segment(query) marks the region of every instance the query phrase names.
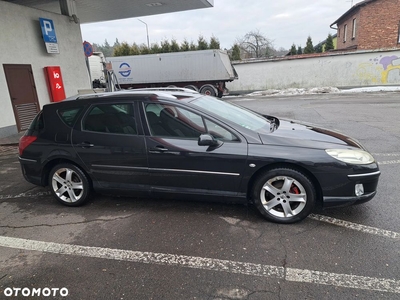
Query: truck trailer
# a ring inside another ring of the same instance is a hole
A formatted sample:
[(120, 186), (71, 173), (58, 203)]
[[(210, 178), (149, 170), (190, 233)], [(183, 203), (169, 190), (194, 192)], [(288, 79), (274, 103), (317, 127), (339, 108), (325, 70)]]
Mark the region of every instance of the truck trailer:
[(198, 91), (203, 94), (221, 97), (229, 92), (225, 87), (225, 83), (239, 78), (234, 68), (226, 51), (218, 50), (200, 50), (198, 51), (190, 51), (142, 55), (111, 57), (105, 59), (110, 63), (107, 68), (111, 68), (117, 79), (122, 89), (137, 88), (162, 87), (183, 87)]

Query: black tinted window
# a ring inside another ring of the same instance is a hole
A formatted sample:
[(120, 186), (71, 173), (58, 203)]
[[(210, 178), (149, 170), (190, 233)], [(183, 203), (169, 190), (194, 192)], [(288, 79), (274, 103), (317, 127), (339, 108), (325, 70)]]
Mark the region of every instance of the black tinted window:
[(42, 111), (38, 113), (38, 114), (33, 120), (30, 125), (28, 129), (28, 132), (31, 134), (35, 132), (37, 133), (43, 129), (44, 129), (44, 120)]
[(78, 115), (82, 108), (80, 107), (78, 108), (72, 108), (63, 110), (59, 110), (58, 113), (61, 118), (64, 122), (66, 124), (71, 127), (72, 127)]
[(92, 107), (83, 122), (83, 130), (106, 133), (129, 134), (137, 134), (136, 123), (133, 110), (133, 106), (130, 104), (100, 104)]

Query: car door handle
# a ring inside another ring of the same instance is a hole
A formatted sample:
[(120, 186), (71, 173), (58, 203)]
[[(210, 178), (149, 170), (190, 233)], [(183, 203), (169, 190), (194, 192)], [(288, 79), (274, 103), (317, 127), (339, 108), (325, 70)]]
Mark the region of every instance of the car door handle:
[(87, 142), (83, 142), (77, 145), (83, 148), (89, 148), (94, 147), (94, 144)]
[(157, 147), (153, 147), (149, 149), (149, 152), (152, 153), (162, 153), (168, 151), (168, 149), (163, 147), (164, 146), (155, 146)]

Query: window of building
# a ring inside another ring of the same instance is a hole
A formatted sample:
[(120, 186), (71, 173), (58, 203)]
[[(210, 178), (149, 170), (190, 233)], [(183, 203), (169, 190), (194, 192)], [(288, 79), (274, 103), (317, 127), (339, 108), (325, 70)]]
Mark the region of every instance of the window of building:
[(344, 42), (346, 42), (347, 36), (347, 24), (345, 25), (344, 26), (343, 41)]
[(356, 35), (356, 19), (353, 19), (353, 23), (352, 34), (352, 38), (354, 39)]
[(337, 32), (337, 36), (339, 39), (340, 35), (340, 28), (338, 28)]
[(400, 45), (400, 21), (399, 23), (398, 36), (398, 42)]

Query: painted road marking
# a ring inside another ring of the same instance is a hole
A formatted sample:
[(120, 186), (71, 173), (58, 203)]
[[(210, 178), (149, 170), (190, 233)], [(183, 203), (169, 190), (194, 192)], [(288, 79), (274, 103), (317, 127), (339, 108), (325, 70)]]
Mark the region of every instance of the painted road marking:
[(227, 260), (161, 253), (135, 251), (96, 247), (56, 243), (0, 236), (0, 246), (11, 248), (67, 255), (123, 261), (152, 264), (183, 267), (221, 272), (280, 279), (290, 282), (297, 282), (336, 286), (348, 288), (379, 291), (384, 292), (400, 294), (400, 280), (388, 279), (345, 274), (331, 273), (304, 269), (300, 269), (250, 263)]
[(400, 160), (390, 160), (392, 161), (388, 161), (378, 162), (378, 165), (383, 165), (396, 164), (400, 164)]
[(374, 156), (400, 156), (400, 153), (373, 153)]
[(30, 193), (22, 193), (15, 195), (0, 195), (0, 200), (8, 199), (12, 199), (26, 197), (37, 197), (51, 195), (51, 192), (49, 191), (42, 191), (44, 192)]
[(313, 214), (311, 214), (307, 217), (318, 221), (319, 221), (339, 226), (349, 229), (359, 231), (361, 232), (384, 237), (394, 239), (400, 239), (400, 233), (395, 232), (381, 229), (364, 225), (359, 224), (346, 221), (326, 216)]
[[(395, 239), (400, 239), (400, 233), (395, 232), (368, 226), (350, 222), (330, 217), (321, 215), (313, 214), (309, 214), (308, 218), (319, 221), (347, 228), (348, 229), (354, 230), (369, 234)], [(42, 191), (44, 192), (30, 193), (22, 193), (15, 195), (0, 195), (0, 200), (11, 199), (26, 197), (36, 197), (52, 195), (50, 191)], [(226, 218), (220, 217), (224, 220), (232, 225), (235, 225), (241, 221), (240, 219), (232, 218)]]

